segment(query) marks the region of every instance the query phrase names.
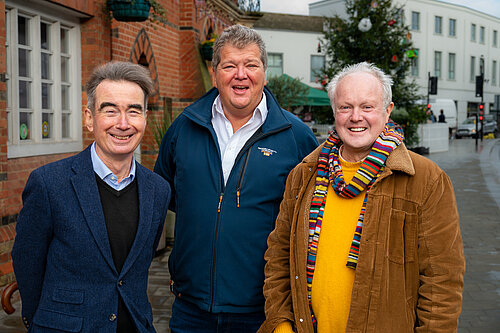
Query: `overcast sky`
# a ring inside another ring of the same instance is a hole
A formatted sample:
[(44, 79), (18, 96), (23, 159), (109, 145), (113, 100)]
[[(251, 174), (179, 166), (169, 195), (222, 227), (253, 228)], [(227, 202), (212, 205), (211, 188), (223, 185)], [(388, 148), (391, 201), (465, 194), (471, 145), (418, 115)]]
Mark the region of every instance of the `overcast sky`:
[[(266, 12), (273, 12), (295, 14), (308, 15), (308, 4), (319, 0), (261, 0), (261, 11)], [(500, 0), (446, 0), (446, 2), (458, 4), (496, 16), (500, 18)]]

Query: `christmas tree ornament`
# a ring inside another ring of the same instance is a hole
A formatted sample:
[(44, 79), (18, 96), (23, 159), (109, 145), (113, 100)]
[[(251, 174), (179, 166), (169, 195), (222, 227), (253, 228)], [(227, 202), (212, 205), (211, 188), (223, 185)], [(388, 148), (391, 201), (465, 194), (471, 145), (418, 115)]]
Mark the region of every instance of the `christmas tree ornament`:
[(392, 62), (398, 62), (398, 60), (397, 55), (393, 55), (391, 59)]
[(388, 23), (389, 26), (391, 26), (395, 24), (397, 22), (393, 19), (391, 19)]
[(374, 0), (373, 0), (370, 5), (372, 7), (370, 8), (376, 9), (378, 6), (378, 2)]
[(358, 29), (363, 32), (367, 32), (368, 31), (372, 28), (372, 24), (369, 18), (365, 18), (361, 19), (358, 25)]

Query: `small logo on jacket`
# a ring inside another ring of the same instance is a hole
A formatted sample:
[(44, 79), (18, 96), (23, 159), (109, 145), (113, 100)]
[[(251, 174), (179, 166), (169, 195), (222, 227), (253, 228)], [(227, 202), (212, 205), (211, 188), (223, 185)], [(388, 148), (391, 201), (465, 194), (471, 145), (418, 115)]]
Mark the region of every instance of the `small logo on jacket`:
[(263, 155), (267, 157), (273, 155), (271, 154), (277, 153), (277, 151), (267, 148), (258, 147), (258, 148), (263, 154)]

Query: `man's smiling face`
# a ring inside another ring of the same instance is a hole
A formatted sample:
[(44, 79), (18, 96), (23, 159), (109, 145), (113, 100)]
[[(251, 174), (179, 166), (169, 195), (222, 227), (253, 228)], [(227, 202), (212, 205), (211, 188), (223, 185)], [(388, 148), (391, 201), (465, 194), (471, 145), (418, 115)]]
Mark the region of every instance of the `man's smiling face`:
[(87, 109), (85, 110), (86, 122), (88, 130), (94, 133), (96, 144), (96, 152), (104, 163), (116, 161), (130, 158), (142, 139), (146, 125), (146, 115), (144, 93), (142, 89), (136, 83), (125, 81), (116, 81), (104, 80), (96, 87), (94, 111)]
[(259, 48), (257, 44), (250, 44), (245, 47), (240, 49), (228, 44), (221, 49), (221, 60), (214, 74), (214, 85), (219, 91), (220, 97), (224, 112), (239, 118), (247, 116), (252, 113), (260, 102), (262, 98), (263, 89), (266, 83), (266, 75), (264, 66), (261, 60)]
[(339, 82), (335, 90), (334, 101), (335, 128), (340, 138), (343, 142), (342, 156), (349, 161), (359, 161), (368, 155), (373, 144), (383, 130), (391, 112), (393, 107), (393, 102), (386, 109), (384, 107), (382, 83), (373, 75), (365, 72), (356, 72), (345, 77)]

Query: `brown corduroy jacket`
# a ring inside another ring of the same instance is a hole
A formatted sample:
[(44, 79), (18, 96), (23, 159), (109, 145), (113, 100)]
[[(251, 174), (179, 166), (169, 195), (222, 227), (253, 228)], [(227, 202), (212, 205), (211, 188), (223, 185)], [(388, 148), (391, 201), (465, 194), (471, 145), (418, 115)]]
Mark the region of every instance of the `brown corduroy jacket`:
[[(385, 168), (369, 192), (361, 239), (359, 259), (356, 271), (346, 332), (382, 332), (386, 333), (425, 332), (456, 332), (462, 303), (463, 280), (465, 264), (456, 203), (452, 185), (447, 175), (433, 162), (408, 150), (402, 144), (389, 155)], [(272, 332), (277, 325), (286, 320), (291, 321), (296, 332), (314, 332), (307, 298), (306, 267), (308, 240), (308, 221), (310, 205), (315, 185), (318, 156), (322, 145), (297, 165), (289, 175), (275, 230), (269, 236), (266, 257), (264, 294), (266, 299), (266, 320), (258, 332)]]

